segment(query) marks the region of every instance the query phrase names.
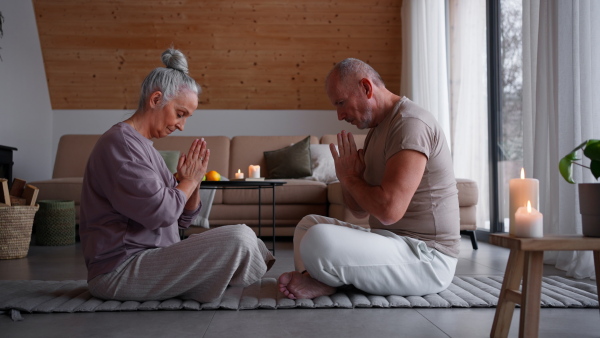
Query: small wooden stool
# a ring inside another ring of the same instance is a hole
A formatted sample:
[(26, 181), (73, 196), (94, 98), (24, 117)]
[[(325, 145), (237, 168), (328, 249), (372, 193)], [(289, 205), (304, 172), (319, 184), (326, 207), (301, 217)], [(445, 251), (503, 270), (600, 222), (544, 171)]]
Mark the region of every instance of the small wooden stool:
[[(505, 234), (490, 234), (489, 243), (511, 249), (505, 273), (491, 332), (490, 337), (507, 337), (516, 303), (521, 305), (519, 332), (519, 337), (525, 337), (529, 338), (538, 336), (540, 307), (541, 307), (541, 289), (543, 270), (543, 252), (547, 250), (564, 251), (593, 250), (597, 287), (600, 291), (600, 238), (578, 236), (556, 235), (545, 236), (541, 238), (519, 238)], [(518, 290), (522, 280), (522, 291)]]

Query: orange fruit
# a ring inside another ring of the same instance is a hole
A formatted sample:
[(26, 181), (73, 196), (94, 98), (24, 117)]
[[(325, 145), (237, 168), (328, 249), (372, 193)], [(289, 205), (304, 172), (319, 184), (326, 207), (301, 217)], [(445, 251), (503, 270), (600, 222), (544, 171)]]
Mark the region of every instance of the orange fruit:
[(218, 172), (213, 170), (206, 173), (206, 180), (209, 181), (220, 181), (221, 177), (221, 176)]

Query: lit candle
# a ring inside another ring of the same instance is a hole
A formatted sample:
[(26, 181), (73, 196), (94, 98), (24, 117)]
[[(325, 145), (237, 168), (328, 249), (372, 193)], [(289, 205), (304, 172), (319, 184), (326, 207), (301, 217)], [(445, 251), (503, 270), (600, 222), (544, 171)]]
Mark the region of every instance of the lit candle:
[(258, 165), (250, 165), (248, 170), (249, 172), (248, 177), (251, 178), (260, 178), (260, 166)]
[(244, 179), (244, 173), (241, 173), (241, 168), (240, 170), (239, 168), (237, 173), (235, 173), (235, 179)]
[(518, 208), (523, 207), (530, 201), (533, 208), (535, 209), (539, 209), (539, 181), (536, 179), (526, 179), (523, 167), (521, 170), (521, 179), (511, 179), (509, 182), (509, 213), (510, 219), (509, 234), (515, 235), (515, 214)]
[(515, 237), (543, 237), (543, 215), (534, 208), (531, 207), (530, 201), (527, 202), (527, 207), (519, 207), (515, 214)]

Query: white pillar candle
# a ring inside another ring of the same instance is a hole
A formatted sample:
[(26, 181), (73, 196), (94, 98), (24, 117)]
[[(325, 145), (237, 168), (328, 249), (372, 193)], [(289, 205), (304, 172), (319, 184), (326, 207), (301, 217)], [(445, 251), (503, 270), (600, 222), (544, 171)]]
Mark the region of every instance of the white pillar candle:
[(260, 166), (258, 165), (250, 165), (248, 171), (249, 172), (248, 177), (251, 178), (260, 178)]
[(532, 207), (539, 210), (539, 181), (536, 179), (526, 179), (523, 167), (521, 170), (521, 179), (511, 179), (509, 182), (509, 214), (510, 218), (509, 229), (509, 234), (515, 235), (515, 212), (521, 207), (525, 207), (529, 200), (531, 203)]
[(543, 237), (543, 215), (534, 208), (531, 207), (531, 204), (528, 200), (527, 207), (520, 207), (515, 214), (515, 236), (518, 237), (537, 237), (535, 238)]
[(235, 173), (235, 179), (244, 179), (244, 173), (241, 173), (241, 168), (240, 170), (239, 168), (237, 173)]

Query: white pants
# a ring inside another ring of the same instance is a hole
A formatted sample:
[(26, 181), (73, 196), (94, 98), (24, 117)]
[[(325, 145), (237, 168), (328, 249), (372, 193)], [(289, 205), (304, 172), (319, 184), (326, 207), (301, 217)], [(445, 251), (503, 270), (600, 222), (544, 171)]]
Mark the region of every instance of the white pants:
[(303, 218), (296, 227), (294, 235), (294, 263), (297, 271), (307, 270), (313, 278), (333, 287), (352, 285), (359, 289), (372, 294), (385, 295), (420, 296), (445, 290), (452, 281), (457, 263), (457, 259), (430, 248), (422, 241), (412, 238), (397, 235), (387, 230), (366, 228), (331, 218), (317, 215), (308, 215)]

